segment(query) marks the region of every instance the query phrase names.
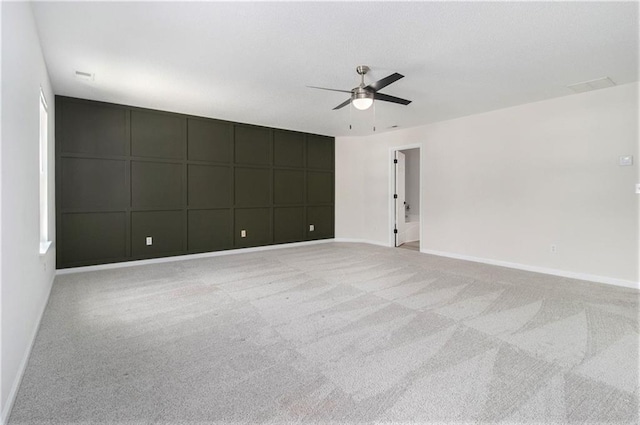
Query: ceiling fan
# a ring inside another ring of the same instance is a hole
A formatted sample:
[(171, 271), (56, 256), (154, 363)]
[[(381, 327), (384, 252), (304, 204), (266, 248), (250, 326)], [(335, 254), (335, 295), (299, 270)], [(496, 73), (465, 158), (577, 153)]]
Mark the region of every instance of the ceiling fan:
[(351, 103), (356, 109), (365, 110), (369, 108), (373, 103), (374, 99), (377, 100), (395, 103), (404, 105), (408, 105), (412, 101), (380, 93), (378, 92), (385, 87), (404, 77), (404, 76), (396, 72), (378, 81), (365, 86), (364, 77), (370, 69), (368, 66), (362, 65), (356, 68), (357, 73), (361, 76), (361, 82), (359, 86), (354, 88), (351, 91), (313, 86), (306, 87), (324, 90), (342, 92), (351, 94), (350, 98), (334, 108), (333, 110), (339, 109)]

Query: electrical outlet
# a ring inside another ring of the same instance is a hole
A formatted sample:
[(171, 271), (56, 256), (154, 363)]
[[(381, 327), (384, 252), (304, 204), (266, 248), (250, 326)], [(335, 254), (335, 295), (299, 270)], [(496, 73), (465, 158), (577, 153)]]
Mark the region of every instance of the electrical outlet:
[(636, 185), (636, 192), (634, 193), (639, 194), (640, 194), (640, 183), (639, 183), (637, 184)]
[(152, 239), (152, 237), (148, 236), (150, 237), (146, 237), (146, 244), (147, 246), (151, 246), (153, 242)]
[(550, 245), (550, 252), (553, 254), (557, 253), (557, 246), (555, 244), (551, 244), (553, 245)]
[(313, 231), (315, 230), (315, 226), (312, 224), (310, 225), (309, 226), (309, 231)]
[(247, 237), (245, 236), (247, 235), (246, 230), (241, 230), (241, 237), (243, 238)]

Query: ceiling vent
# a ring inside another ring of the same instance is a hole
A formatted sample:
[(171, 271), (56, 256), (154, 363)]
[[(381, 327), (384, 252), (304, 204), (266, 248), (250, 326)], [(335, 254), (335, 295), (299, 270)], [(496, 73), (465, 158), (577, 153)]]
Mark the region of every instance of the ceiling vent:
[(75, 77), (78, 79), (85, 81), (93, 81), (94, 79), (94, 74), (86, 72), (76, 70), (75, 73)]
[(612, 87), (616, 85), (609, 77), (605, 77), (596, 79), (584, 82), (568, 85), (567, 87), (577, 93), (587, 92), (588, 91), (605, 88)]

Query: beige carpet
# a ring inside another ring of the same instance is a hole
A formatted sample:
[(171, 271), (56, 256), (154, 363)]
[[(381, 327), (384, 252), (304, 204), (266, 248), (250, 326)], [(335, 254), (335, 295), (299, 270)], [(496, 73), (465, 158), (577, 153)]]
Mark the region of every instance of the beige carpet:
[(362, 423), (367, 422), (460, 423), (638, 423), (638, 291), (425, 255), (407, 250), (362, 245), (330, 243), (301, 247), (62, 276), (56, 280), (9, 423)]

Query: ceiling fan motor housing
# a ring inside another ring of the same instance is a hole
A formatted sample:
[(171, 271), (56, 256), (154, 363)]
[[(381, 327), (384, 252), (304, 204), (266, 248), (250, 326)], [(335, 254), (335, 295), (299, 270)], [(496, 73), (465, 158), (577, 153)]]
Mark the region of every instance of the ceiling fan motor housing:
[(366, 87), (357, 87), (352, 90), (352, 99), (374, 98), (374, 94), (373, 90), (365, 88)]
[(373, 103), (374, 95), (374, 91), (361, 86), (356, 88), (352, 90), (351, 102), (356, 109), (363, 110), (368, 109)]

